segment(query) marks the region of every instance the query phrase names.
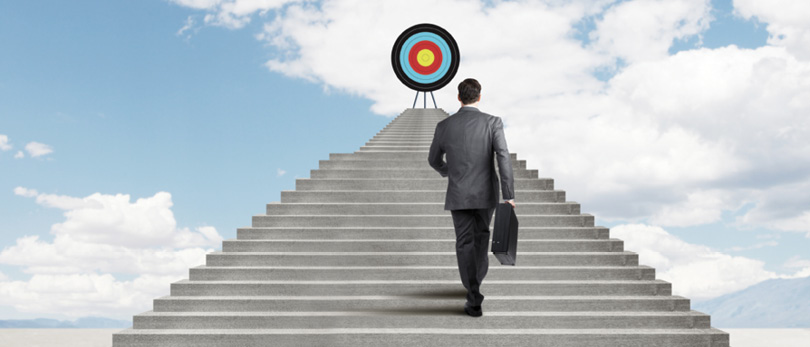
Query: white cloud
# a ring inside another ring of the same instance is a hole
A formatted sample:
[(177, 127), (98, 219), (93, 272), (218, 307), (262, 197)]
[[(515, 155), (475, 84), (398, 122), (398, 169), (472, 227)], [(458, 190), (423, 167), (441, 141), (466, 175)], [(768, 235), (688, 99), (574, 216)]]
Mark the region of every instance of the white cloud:
[(5, 151), (7, 151), (13, 148), (13, 146), (9, 144), (9, 139), (7, 135), (1, 134), (0, 135), (0, 150)]
[(152, 299), (169, 294), (168, 283), (182, 279), (177, 276), (163, 276), (143, 275), (129, 281), (120, 281), (110, 274), (84, 273), (80, 274), (35, 274), (27, 281), (0, 281), (0, 305), (11, 306), (21, 312), (37, 314), (51, 314), (58, 313), (74, 318), (89, 316), (101, 316), (122, 319), (131, 319), (132, 315), (151, 309)]
[(8, 278), (4, 273), (0, 272), (0, 281), (3, 281), (7, 279)]
[(35, 197), (40, 193), (34, 189), (30, 189), (23, 187), (19, 187), (19, 186), (14, 189), (14, 194), (19, 196), (28, 197)]
[(659, 227), (640, 224), (627, 224), (611, 228), (611, 236), (624, 240), (625, 249), (639, 253), (639, 264), (655, 267), (658, 278), (672, 283), (673, 295), (681, 295), (696, 300), (705, 300), (737, 291), (771, 278), (785, 277), (764, 269), (764, 262), (740, 256), (734, 256), (719, 252), (706, 246), (687, 243)]
[(799, 278), (810, 277), (810, 259), (804, 259), (798, 256), (794, 256), (787, 260), (783, 265), (785, 268), (794, 269), (800, 269), (792, 276), (786, 276), (786, 278)]
[(794, 256), (789, 259), (785, 262), (783, 266), (790, 268), (810, 268), (810, 259), (804, 259), (798, 256)]
[(784, 0), (771, 0), (767, 1), (753, 0), (733, 0), (735, 10), (746, 19), (754, 17), (767, 24), (767, 30), (771, 33), (767, 43), (777, 46), (783, 46), (798, 57), (810, 61), (810, 2), (806, 1)]
[(736, 201), (729, 195), (727, 191), (716, 189), (711, 191), (697, 190), (686, 193), (686, 198), (673, 204), (663, 205), (648, 219), (651, 224), (663, 226), (677, 226), (682, 227), (687, 226), (707, 224), (722, 220), (721, 211), (735, 205)]
[(737, 246), (729, 248), (728, 250), (737, 252), (756, 249), (759, 249), (767, 247), (774, 247), (779, 245), (780, 244), (776, 241), (765, 241), (767, 242), (763, 242), (748, 246)]
[[(212, 226), (197, 227), (194, 232), (187, 228), (178, 228), (172, 212), (171, 194), (160, 191), (153, 196), (130, 202), (130, 196), (123, 194), (111, 195), (95, 193), (83, 198), (42, 193), (23, 187), (16, 187), (13, 192), (17, 195), (36, 199), (37, 204), (64, 210), (65, 221), (52, 225), (53, 240), (49, 242), (36, 235), (20, 237), (15, 244), (0, 251), (0, 264), (23, 266), (23, 272), (33, 275), (28, 281), (1, 280), (0, 285), (0, 305), (9, 305), (20, 311), (47, 314), (59, 313), (75, 317), (91, 315), (126, 318), (149, 308), (152, 298), (168, 294), (169, 283), (186, 277), (189, 268), (204, 263), (206, 253), (213, 251), (212, 247), (220, 245), (223, 239)], [(137, 276), (132, 280), (117, 280), (114, 274), (127, 274)]]
[(18, 151), (14, 156), (15, 160), (16, 159), (24, 158), (25, 156), (23, 152), (24, 151)]
[[(177, 36), (184, 36), (185, 33), (193, 28), (194, 24), (194, 21), (193, 16), (188, 16), (185, 23), (184, 24), (176, 33)], [(186, 39), (190, 38), (191, 34), (185, 36)]]
[(621, 58), (630, 63), (645, 60), (658, 60), (668, 56), (668, 51), (674, 40), (687, 38), (701, 33), (709, 27), (711, 5), (709, 0), (637, 0), (619, 3), (607, 10), (601, 19), (596, 22), (597, 29), (589, 35), (595, 48), (608, 54), (613, 57)]
[(759, 226), (782, 231), (805, 233), (806, 237), (810, 237), (810, 197), (806, 193), (810, 187), (810, 178), (798, 182), (779, 185), (768, 189), (756, 192), (752, 202), (754, 206), (741, 216), (737, 217), (736, 224), (743, 228)]
[(286, 175), (286, 171), (279, 168), (277, 170), (277, 177), (280, 177), (284, 175), (285, 173)]
[(49, 145), (37, 142), (30, 142), (24, 147), (31, 157), (37, 157), (49, 154), (53, 152), (53, 148)]
[(22, 187), (17, 187), (14, 194), (30, 197), (36, 197), (36, 202), (41, 205), (65, 210), (66, 221), (52, 225), (51, 232), (58, 236), (63, 235), (82, 242), (131, 247), (198, 247), (217, 246), (222, 240), (215, 231), (212, 235), (208, 229), (197, 228), (197, 232), (193, 232), (186, 228), (177, 228), (171, 208), (173, 204), (169, 192), (159, 192), (148, 198), (141, 198), (132, 203), (128, 194), (111, 195), (95, 193), (83, 198), (41, 193)]
[(177, 4), (182, 6), (189, 7), (197, 9), (213, 9), (223, 1), (221, 0), (170, 0)]
[(251, 16), (257, 13), (264, 15), (269, 11), (283, 7), (286, 3), (298, 2), (302, 0), (170, 0), (179, 5), (209, 12), (204, 18), (205, 23), (234, 29), (243, 27), (251, 21)]

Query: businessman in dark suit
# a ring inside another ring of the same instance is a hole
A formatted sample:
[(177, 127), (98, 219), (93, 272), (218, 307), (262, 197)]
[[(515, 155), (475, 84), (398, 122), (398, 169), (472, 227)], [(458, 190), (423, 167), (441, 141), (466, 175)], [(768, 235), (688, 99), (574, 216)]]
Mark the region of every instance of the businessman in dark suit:
[[(466, 79), (458, 85), (458, 98), (462, 105), (458, 112), (437, 124), (428, 157), (429, 164), (444, 177), (449, 177), (444, 210), (451, 210), (456, 236), (456, 254), (462, 283), (468, 292), (464, 309), (469, 316), (478, 317), (482, 315), (481, 304), (484, 298), (479, 289), (488, 269), (488, 250), (490, 235), (489, 226), (494, 210), (498, 203), (498, 180), (493, 159), (497, 159), (501, 188), (503, 199), (514, 207), (514, 182), (511, 162), (500, 118), (479, 111), (477, 107), (480, 100), (481, 85), (474, 79)], [(446, 161), (441, 157), (446, 153)]]

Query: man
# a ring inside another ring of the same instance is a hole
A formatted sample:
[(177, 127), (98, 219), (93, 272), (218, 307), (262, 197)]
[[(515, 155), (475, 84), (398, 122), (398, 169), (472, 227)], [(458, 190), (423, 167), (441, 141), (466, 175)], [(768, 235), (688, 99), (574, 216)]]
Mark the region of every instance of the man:
[[(470, 78), (461, 82), (458, 87), (458, 98), (462, 106), (458, 112), (437, 124), (428, 157), (429, 164), (444, 177), (449, 177), (444, 210), (451, 210), (456, 236), (456, 254), (462, 283), (468, 291), (464, 309), (467, 314), (479, 318), (482, 314), (481, 304), (484, 297), (480, 292), (480, 285), (488, 270), (488, 250), (490, 235), (489, 226), (494, 210), (498, 203), (498, 178), (494, 167), (493, 152), (497, 159), (503, 199), (514, 207), (514, 185), (512, 167), (500, 118), (479, 111), (477, 107), (480, 100), (481, 85), (476, 80)], [(446, 153), (446, 163), (441, 157)]]

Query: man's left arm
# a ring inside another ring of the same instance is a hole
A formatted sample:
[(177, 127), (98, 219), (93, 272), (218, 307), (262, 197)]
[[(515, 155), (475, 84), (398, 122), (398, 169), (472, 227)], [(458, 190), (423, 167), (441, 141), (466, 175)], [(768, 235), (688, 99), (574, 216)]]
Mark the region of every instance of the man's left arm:
[(440, 135), (441, 137), (440, 129), (441, 125), (438, 123), (434, 132), (434, 136), (431, 144), (428, 156), (428, 161), (431, 167), (439, 173), (443, 177), (447, 177), (448, 170), (446, 162), (442, 158), (444, 151), (440, 145)]
[(502, 121), (500, 117), (495, 117), (493, 128), (493, 135), (492, 144), (497, 160), (501, 185), (502, 196), (504, 200), (514, 200), (515, 196), (514, 189), (514, 185), (513, 172), (511, 160), (504, 134)]

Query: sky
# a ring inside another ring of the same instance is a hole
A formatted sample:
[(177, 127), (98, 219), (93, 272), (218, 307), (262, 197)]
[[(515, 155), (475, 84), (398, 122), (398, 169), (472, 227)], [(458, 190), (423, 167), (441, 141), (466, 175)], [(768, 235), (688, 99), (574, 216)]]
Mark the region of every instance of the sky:
[(169, 293), (169, 283), (188, 277), (188, 268), (204, 264), (204, 254), (217, 249), (285, 190), (294, 190), (296, 178), (305, 178), (331, 153), (352, 153), (413, 102), (413, 92), (398, 82), (390, 66), (390, 48), (402, 29), (426, 21), (446, 28), (459, 44), (462, 61), (454, 82), (435, 93), (438, 106), (451, 113), (458, 107), (453, 86), (465, 77), (475, 77), (483, 84), (481, 110), (503, 118), (509, 149), (578, 202), (630, 250), (640, 253), (640, 263), (655, 267), (659, 278), (673, 282), (673, 292), (699, 301), (738, 291), (768, 279), (810, 277), (810, 101), (810, 2), (783, 0), (672, 0), (410, 1), (406, 2), (249, 0), (52, 1), (0, 2), (0, 319), (103, 317), (125, 319), (151, 308), (153, 299)]

